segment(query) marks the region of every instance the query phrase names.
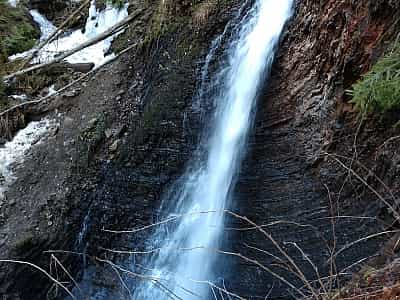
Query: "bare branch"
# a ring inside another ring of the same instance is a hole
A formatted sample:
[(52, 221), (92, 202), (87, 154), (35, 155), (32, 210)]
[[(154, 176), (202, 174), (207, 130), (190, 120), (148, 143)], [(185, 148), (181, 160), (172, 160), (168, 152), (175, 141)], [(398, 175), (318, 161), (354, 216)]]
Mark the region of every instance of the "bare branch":
[(39, 45), (35, 48), (33, 48), (33, 50), (27, 58), (26, 62), (30, 62), (44, 46), (50, 43), (59, 37), (62, 32), (64, 32), (61, 30), (83, 10), (90, 2), (90, 0), (86, 0), (62, 23), (60, 25), (57, 29), (50, 34), (48, 38), (39, 43)]
[(384, 235), (392, 233), (396, 233), (400, 232), (400, 230), (391, 230), (389, 231), (385, 231), (373, 234), (359, 239), (348, 244), (343, 247), (338, 251), (337, 251), (333, 257), (337, 257), (339, 254), (353, 246), (361, 242), (378, 237)]
[(142, 10), (137, 10), (134, 14), (130, 15), (107, 30), (95, 37), (79, 45), (72, 49), (67, 51), (59, 56), (45, 63), (34, 65), (25, 69), (16, 72), (6, 76), (2, 80), (7, 81), (15, 77), (46, 67), (55, 63), (61, 62), (61, 61), (77, 52), (81, 51), (81, 50), (97, 43), (109, 37), (122, 30), (131, 22), (137, 18), (142, 14)]
[(46, 271), (42, 268), (34, 264), (29, 262), (16, 260), (6, 259), (0, 259), (0, 262), (7, 263), (11, 263), (25, 265), (29, 266), (39, 271), (49, 278), (52, 282), (61, 287), (72, 299), (77, 300), (77, 299), (67, 287), (62, 283), (56, 279)]
[(351, 168), (347, 166), (340, 160), (334, 155), (325, 152), (325, 153), (328, 157), (332, 157), (337, 163), (352, 174), (360, 181), (371, 191), (387, 206), (396, 218), (398, 220), (400, 220), (400, 216), (399, 214), (391, 204), (378, 192), (372, 187), (358, 174)]
[(21, 108), (28, 105), (38, 104), (46, 100), (54, 97), (58, 95), (62, 92), (73, 86), (88, 77), (95, 72), (118, 59), (119, 57), (128, 51), (136, 47), (139, 44), (133, 44), (120, 52), (114, 57), (98, 68), (96, 68), (83, 75), (55, 92), (39, 99), (30, 101), (27, 101), (11, 107), (4, 111), (0, 113), (0, 117), (4, 116), (8, 113), (16, 109)]

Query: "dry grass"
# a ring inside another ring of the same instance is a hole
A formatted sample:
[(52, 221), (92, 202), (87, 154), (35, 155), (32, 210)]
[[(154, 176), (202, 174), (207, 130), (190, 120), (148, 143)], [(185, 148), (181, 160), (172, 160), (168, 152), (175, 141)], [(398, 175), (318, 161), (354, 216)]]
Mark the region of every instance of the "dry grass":
[(204, 2), (203, 2), (197, 6), (197, 7), (193, 13), (193, 22), (196, 27), (200, 27), (207, 23), (209, 18), (213, 13), (215, 10), (217, 6), (217, 4), (216, 0), (208, 0)]

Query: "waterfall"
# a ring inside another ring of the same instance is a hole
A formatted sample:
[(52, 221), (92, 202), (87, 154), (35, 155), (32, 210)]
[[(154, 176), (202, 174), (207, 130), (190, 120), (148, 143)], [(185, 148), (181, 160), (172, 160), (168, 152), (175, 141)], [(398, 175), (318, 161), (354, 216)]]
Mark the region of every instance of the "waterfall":
[[(142, 280), (136, 288), (133, 299), (200, 299), (208, 298), (210, 289), (209, 282), (212, 278), (213, 268), (217, 263), (214, 259), (220, 235), (224, 225), (224, 210), (229, 204), (230, 192), (244, 152), (248, 132), (251, 125), (258, 91), (265, 81), (274, 57), (275, 50), (285, 23), (291, 14), (292, 0), (256, 0), (252, 8), (242, 18), (233, 30), (234, 35), (225, 52), (226, 61), (210, 82), (218, 85), (213, 97), (215, 107), (214, 122), (206, 129), (211, 133), (201, 159), (191, 164), (186, 172), (163, 199), (162, 210), (167, 210), (171, 222), (160, 225), (150, 240), (155, 254), (140, 271), (146, 271), (148, 280)], [(215, 51), (214, 47), (210, 50)]]

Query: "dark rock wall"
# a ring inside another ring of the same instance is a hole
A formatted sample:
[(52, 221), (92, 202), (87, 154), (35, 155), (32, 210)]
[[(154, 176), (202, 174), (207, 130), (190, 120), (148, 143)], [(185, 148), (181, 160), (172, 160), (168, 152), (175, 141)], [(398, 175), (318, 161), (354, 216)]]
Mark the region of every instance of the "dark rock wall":
[[(261, 96), (253, 133), (250, 138), (248, 152), (234, 194), (234, 209), (260, 225), (271, 224), (263, 228), (277, 240), (311, 281), (317, 277), (316, 273), (293, 242), (315, 263), (322, 277), (330, 275), (329, 256), (334, 246), (338, 250), (348, 243), (377, 232), (385, 228), (382, 221), (375, 220), (376, 216), (390, 218), (390, 212), (367, 187), (340, 165), (339, 161), (353, 168), (386, 198), (388, 191), (356, 163), (351, 166), (351, 160), (329, 156), (337, 154), (360, 161), (378, 173), (397, 196), (399, 182), (387, 173), (379, 171), (381, 163), (375, 157), (376, 151), (384, 141), (395, 133), (391, 127), (384, 133), (380, 129), (385, 126), (369, 118), (364, 118), (361, 130), (355, 113), (350, 111), (345, 92), (376, 59), (398, 30), (399, 15), (395, 8), (397, 3), (385, 1), (323, 1), (299, 1), (295, 15), (283, 40), (272, 74), (265, 91)], [(269, 293), (272, 298), (291, 298), (285, 291), (287, 286), (254, 264), (239, 258), (235, 257), (228, 260), (235, 271), (230, 273), (228, 286), (242, 295), (263, 297)], [(227, 234), (227, 248), (256, 260), (294, 282), (293, 273), (282, 270), (282, 263), (262, 251), (274, 254), (287, 261), (267, 237), (255, 229)], [(378, 238), (357, 244), (337, 256), (336, 263), (339, 271), (366, 257), (375, 254), (382, 243)], [(334, 218), (334, 231), (330, 217), (338, 216), (373, 217), (372, 219)], [(229, 222), (239, 228), (252, 226), (229, 217)], [(386, 162), (391, 170), (396, 170), (396, 163), (389, 158)]]

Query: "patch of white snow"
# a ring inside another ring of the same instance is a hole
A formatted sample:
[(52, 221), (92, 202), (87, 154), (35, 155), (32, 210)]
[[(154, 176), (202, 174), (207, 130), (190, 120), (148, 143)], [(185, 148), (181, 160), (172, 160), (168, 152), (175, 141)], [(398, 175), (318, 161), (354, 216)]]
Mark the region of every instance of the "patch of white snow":
[(15, 7), (18, 5), (19, 1), (20, 0), (8, 0), (8, 4), (9, 2), (10, 6)]
[(14, 168), (19, 165), (22, 164), (25, 158), (32, 146), (40, 142), (41, 139), (52, 125), (51, 121), (46, 119), (41, 121), (29, 123), (27, 127), (19, 131), (12, 141), (8, 142), (3, 146), (0, 146), (0, 200), (4, 199), (4, 193), (9, 185), (13, 183), (16, 179), (13, 173)]
[[(91, 39), (97, 36), (105, 31), (128, 16), (128, 3), (121, 9), (115, 8), (110, 4), (102, 11), (97, 10), (95, 4), (95, 0), (92, 0), (89, 10), (89, 14), (84, 31), (80, 29), (75, 31), (68, 35), (60, 38), (44, 47), (40, 52), (35, 60), (36, 63), (49, 61), (61, 53), (70, 50)], [(117, 34), (89, 47), (84, 49), (65, 59), (71, 63), (94, 63), (96, 67), (100, 66), (115, 56), (112, 54), (108, 54), (112, 40), (119, 34)], [(41, 41), (46, 38), (55, 30), (54, 25), (36, 11), (32, 9), (31, 13), (35, 20), (40, 26), (42, 33)], [(10, 60), (27, 56), (31, 51), (11, 56)]]

